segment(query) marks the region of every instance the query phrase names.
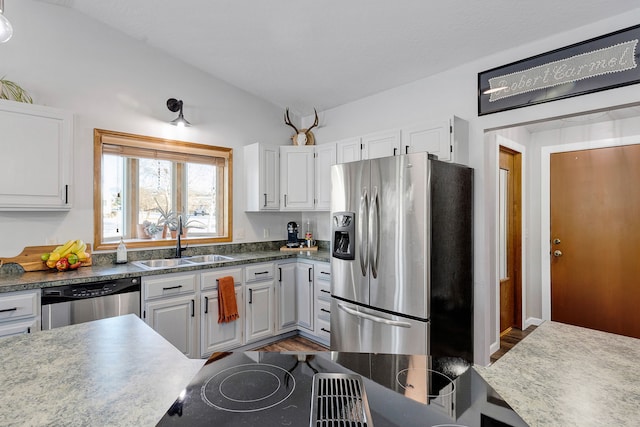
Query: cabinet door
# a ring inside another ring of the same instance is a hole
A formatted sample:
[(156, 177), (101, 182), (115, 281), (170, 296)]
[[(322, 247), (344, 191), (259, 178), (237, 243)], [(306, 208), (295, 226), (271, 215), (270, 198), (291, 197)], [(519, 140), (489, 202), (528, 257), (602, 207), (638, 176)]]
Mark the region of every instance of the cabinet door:
[(260, 143), (256, 143), (244, 147), (244, 162), (246, 190), (246, 211), (260, 211), (279, 210), (279, 199), (280, 195), (279, 186), (279, 170), (280, 162), (278, 146), (268, 146)]
[(145, 303), (145, 321), (157, 332), (184, 354), (188, 357), (193, 358), (199, 357), (196, 344), (196, 312), (194, 295), (184, 295), (184, 296), (161, 299)]
[(363, 150), (362, 153), (362, 159), (372, 159), (391, 156), (399, 154), (400, 144), (400, 130), (391, 130), (368, 135), (362, 137)]
[(296, 311), (296, 263), (286, 263), (277, 265), (277, 272), (278, 278), (276, 284), (276, 333), (280, 333), (289, 330), (295, 329), (297, 320)]
[(361, 154), (362, 146), (361, 137), (353, 138), (338, 141), (336, 144), (336, 160), (337, 164), (350, 162), (357, 161), (361, 160)]
[(331, 190), (331, 166), (336, 164), (336, 148), (335, 144), (323, 144), (315, 148), (315, 206), (315, 210), (326, 211), (330, 210)]
[(10, 101), (0, 100), (0, 138), (3, 152), (0, 158), (0, 210), (45, 210), (50, 211), (71, 209), (70, 195), (72, 146), (72, 113), (47, 107)]
[(281, 209), (291, 211), (314, 210), (314, 146), (287, 146), (285, 147), (280, 147), (280, 173)]
[(273, 300), (274, 284), (272, 280), (268, 282), (253, 284), (246, 287), (246, 320), (245, 324), (246, 334), (246, 343), (273, 336), (274, 332)]
[(314, 281), (313, 276), (313, 264), (299, 263), (296, 266), (296, 300), (297, 322), (298, 326), (308, 329), (313, 331), (314, 299), (313, 285)]
[(437, 121), (419, 124), (402, 129), (402, 141), (403, 153), (426, 152), (436, 155), (439, 160), (448, 161), (451, 157), (451, 130), (449, 120)]
[(242, 289), (242, 284), (235, 287), (235, 294), (238, 311), (240, 317), (232, 322), (222, 323), (218, 323), (218, 317), (219, 313), (218, 304), (219, 299), (217, 289), (201, 293), (201, 357), (206, 357), (216, 351), (227, 350), (242, 346), (243, 340), (244, 304)]

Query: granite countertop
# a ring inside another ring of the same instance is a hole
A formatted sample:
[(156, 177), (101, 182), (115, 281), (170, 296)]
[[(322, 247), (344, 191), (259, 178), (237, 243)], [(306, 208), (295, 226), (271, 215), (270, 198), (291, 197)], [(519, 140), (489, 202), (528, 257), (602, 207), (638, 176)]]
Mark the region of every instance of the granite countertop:
[(640, 340), (627, 337), (555, 322), (546, 321), (495, 363), (485, 368), (475, 367), (480, 374), (517, 412), (531, 426), (640, 426)]
[(223, 268), (260, 262), (267, 262), (288, 259), (302, 259), (325, 262), (330, 262), (330, 255), (329, 250), (285, 252), (277, 250), (266, 250), (262, 251), (251, 251), (235, 252), (226, 254), (234, 257), (233, 261), (218, 262), (214, 264), (204, 264), (152, 270), (148, 270), (137, 266), (131, 262), (118, 265), (111, 263), (104, 265), (94, 265), (90, 267), (82, 267), (73, 271), (58, 272), (54, 270), (10, 274), (0, 273), (0, 293), (33, 289), (79, 283), (88, 283), (94, 281), (109, 280), (137, 276), (145, 276), (179, 272), (184, 272), (215, 268)]
[(76, 426), (105, 425), (114, 426), (151, 426), (156, 424), (166, 410), (203, 365), (205, 360), (193, 360), (186, 357), (135, 315), (126, 315), (25, 335), (8, 337), (0, 339), (0, 380), (3, 388), (0, 397), (0, 426), (34, 426), (55, 425)]

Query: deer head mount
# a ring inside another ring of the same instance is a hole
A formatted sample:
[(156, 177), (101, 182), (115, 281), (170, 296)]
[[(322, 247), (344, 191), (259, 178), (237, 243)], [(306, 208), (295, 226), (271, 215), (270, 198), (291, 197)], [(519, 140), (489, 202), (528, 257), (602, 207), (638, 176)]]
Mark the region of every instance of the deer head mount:
[(314, 145), (315, 140), (311, 129), (317, 126), (319, 121), (316, 109), (314, 107), (315, 118), (314, 123), (308, 129), (304, 129), (298, 130), (291, 122), (289, 115), (289, 111), (287, 107), (284, 118), (285, 124), (292, 127), (296, 133), (296, 134), (291, 137), (294, 145)]

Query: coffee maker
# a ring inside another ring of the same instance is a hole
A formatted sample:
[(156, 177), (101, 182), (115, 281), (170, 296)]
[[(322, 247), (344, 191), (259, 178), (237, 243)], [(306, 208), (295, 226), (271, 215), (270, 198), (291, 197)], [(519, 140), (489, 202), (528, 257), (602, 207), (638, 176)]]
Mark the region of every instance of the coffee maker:
[(298, 247), (299, 246), (298, 239), (298, 225), (296, 222), (292, 221), (287, 223), (287, 227), (288, 237), (287, 241), (286, 246), (290, 248)]

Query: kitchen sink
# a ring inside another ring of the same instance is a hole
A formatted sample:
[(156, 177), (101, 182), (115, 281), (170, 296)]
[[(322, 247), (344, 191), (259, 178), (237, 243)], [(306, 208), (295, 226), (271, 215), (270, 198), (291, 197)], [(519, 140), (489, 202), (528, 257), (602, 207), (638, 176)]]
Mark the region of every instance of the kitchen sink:
[(209, 254), (205, 255), (199, 255), (186, 258), (191, 262), (200, 264), (201, 263), (212, 263), (235, 260), (234, 258), (229, 256), (214, 254)]
[(133, 264), (149, 270), (167, 268), (177, 267), (191, 265), (194, 263), (185, 258), (174, 258), (172, 259), (159, 259), (139, 261), (134, 261)]

